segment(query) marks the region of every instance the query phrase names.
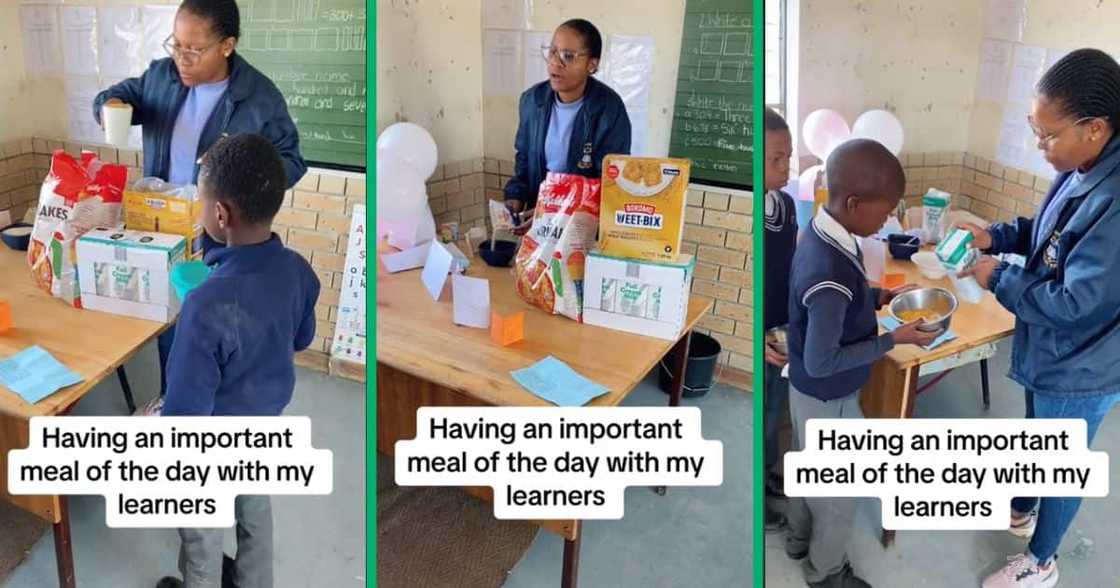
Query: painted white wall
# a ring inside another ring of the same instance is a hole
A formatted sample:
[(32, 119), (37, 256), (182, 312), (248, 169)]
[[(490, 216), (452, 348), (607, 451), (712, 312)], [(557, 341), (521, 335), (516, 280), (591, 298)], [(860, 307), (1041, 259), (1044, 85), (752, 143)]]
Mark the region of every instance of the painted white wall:
[[(827, 107), (840, 112), (851, 125), (864, 110), (885, 109), (899, 117), (905, 132), (904, 152), (966, 151), (970, 140), (969, 123), (973, 107), (983, 22), (983, 2), (971, 0), (799, 0), (798, 51), (799, 62), (796, 119), (799, 124), (810, 112)], [(808, 154), (799, 136), (799, 154)]]
[(437, 143), (441, 163), (462, 161), (482, 157), (484, 129), (482, 92), (481, 0), (457, 0), (453, 2), (436, 2), (429, 0), (377, 0), (377, 134), (392, 123), (406, 121), (418, 124), (429, 130)]

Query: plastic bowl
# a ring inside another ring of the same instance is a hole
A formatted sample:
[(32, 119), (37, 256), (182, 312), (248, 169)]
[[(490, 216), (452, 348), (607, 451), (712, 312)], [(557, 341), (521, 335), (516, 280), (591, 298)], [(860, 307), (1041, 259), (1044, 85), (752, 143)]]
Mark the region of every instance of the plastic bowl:
[(518, 244), (510, 241), (498, 240), (494, 241), (494, 249), (491, 251), (491, 240), (486, 240), (481, 243), (479, 247), (479, 254), (488, 265), (495, 267), (508, 267), (517, 252)]
[(895, 259), (904, 260), (910, 260), (913, 255), (920, 250), (920, 240), (918, 237), (904, 234), (892, 234), (888, 236), (888, 248), (891, 254)]
[(911, 261), (916, 265), (923, 276), (929, 279), (939, 279), (946, 276), (946, 271), (944, 267), (933, 251), (919, 251), (911, 255)]
[(889, 306), (890, 315), (902, 324), (910, 322), (900, 317), (898, 313), (902, 311), (924, 309), (937, 311), (939, 318), (932, 321), (927, 320), (917, 327), (920, 331), (936, 332), (948, 329), (952, 316), (958, 308), (958, 302), (956, 296), (944, 288), (922, 288), (900, 294), (893, 299)]
[(29, 246), (32, 225), (20, 222), (11, 225), (0, 230), (0, 239), (10, 248), (14, 250), (26, 251)]
[(212, 269), (201, 261), (191, 261), (176, 264), (171, 271), (170, 280), (180, 301), (183, 301), (188, 293), (207, 279)]

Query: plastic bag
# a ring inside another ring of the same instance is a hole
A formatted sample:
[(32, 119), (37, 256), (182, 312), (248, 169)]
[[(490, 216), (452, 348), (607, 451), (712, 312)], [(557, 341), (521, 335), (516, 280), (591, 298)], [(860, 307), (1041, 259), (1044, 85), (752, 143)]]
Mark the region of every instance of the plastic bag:
[(518, 295), (527, 302), (553, 314), (561, 314), (582, 323), (584, 269), (587, 253), (596, 245), (601, 199), (601, 181), (572, 174), (549, 173), (541, 184), (531, 230), (523, 238), (515, 260), (515, 282)]
[(62, 150), (56, 150), (52, 157), (50, 170), (42, 185), (28, 251), (28, 261), (37, 286), (76, 307), (81, 308), (75, 245), (78, 238), (94, 227), (119, 228), (121, 221), (122, 194), (127, 180), (127, 167), (115, 164), (104, 164), (91, 152), (83, 152), (79, 161)]
[(187, 242), (187, 259), (200, 259), (202, 255), (202, 247), (204, 230), (201, 223), (201, 201), (197, 199), (197, 187), (193, 185), (174, 185), (156, 177), (146, 177), (133, 182), (124, 192), (123, 207), (126, 228), (132, 230), (172, 234), (184, 237)]

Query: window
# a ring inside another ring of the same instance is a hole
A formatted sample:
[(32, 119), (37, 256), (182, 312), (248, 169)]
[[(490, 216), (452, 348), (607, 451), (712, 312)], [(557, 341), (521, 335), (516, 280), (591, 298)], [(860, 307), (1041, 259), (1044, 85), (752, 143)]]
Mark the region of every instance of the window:
[(786, 28), (786, 0), (766, 0), (765, 7), (765, 53), (764, 57), (765, 77), (765, 101), (767, 106), (773, 108), (781, 114), (786, 114), (786, 45), (787, 37)]

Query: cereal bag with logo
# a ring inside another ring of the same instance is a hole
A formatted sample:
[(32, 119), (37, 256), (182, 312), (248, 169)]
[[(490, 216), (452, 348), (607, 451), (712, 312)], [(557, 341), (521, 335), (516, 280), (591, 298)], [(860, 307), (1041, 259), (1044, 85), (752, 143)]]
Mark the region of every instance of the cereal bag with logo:
[(127, 168), (121, 165), (102, 163), (93, 152), (83, 152), (79, 160), (61, 150), (56, 150), (52, 157), (50, 170), (42, 185), (28, 251), (28, 259), (34, 279), (40, 288), (76, 307), (81, 307), (75, 248), (78, 238), (93, 227), (118, 227), (121, 222), (122, 197), (127, 178)]
[(541, 185), (530, 231), (523, 238), (515, 260), (516, 290), (523, 300), (553, 314), (561, 314), (582, 323), (584, 269), (588, 252), (594, 248), (599, 224), (600, 196), (600, 180), (572, 174), (548, 173)]

